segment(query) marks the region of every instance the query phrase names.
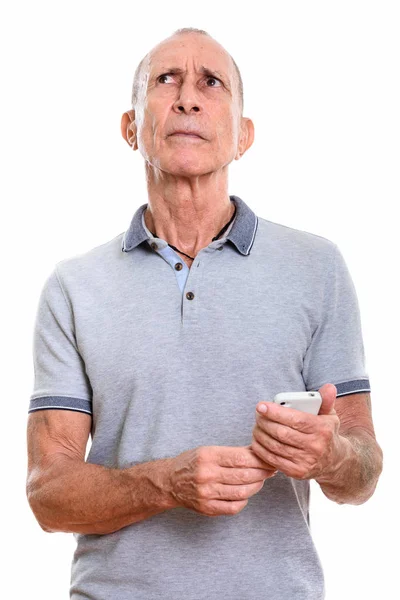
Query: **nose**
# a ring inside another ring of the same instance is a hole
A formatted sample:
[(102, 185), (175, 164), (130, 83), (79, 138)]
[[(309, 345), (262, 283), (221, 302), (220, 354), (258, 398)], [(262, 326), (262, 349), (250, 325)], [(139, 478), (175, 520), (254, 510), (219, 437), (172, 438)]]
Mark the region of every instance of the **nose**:
[(185, 107), (186, 106), (180, 105), (176, 107), (179, 112), (188, 113), (190, 113), (191, 110), (195, 111), (193, 112), (197, 112), (200, 110), (198, 106), (195, 105), (193, 106), (188, 110), (185, 109)]
[(192, 112), (200, 112), (201, 104), (196, 87), (192, 83), (187, 80), (180, 86), (178, 96), (174, 104), (173, 108), (175, 112), (188, 114)]

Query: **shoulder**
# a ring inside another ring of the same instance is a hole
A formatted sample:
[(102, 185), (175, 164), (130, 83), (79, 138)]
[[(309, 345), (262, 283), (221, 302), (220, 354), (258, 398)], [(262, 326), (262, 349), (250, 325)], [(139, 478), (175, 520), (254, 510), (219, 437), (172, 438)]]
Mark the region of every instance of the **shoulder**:
[(261, 232), (267, 235), (275, 241), (280, 241), (283, 243), (290, 243), (296, 245), (328, 252), (332, 252), (336, 244), (331, 240), (318, 234), (303, 230), (298, 229), (279, 223), (274, 222), (261, 217), (257, 217), (259, 222), (258, 226)]
[(67, 285), (79, 281), (86, 281), (98, 278), (106, 273), (115, 269), (117, 263), (123, 259), (122, 246), (122, 239), (124, 234), (120, 233), (109, 241), (94, 247), (86, 251), (65, 258), (55, 264), (55, 270), (61, 283)]
[(258, 216), (258, 239), (263, 251), (269, 252), (273, 251), (274, 256), (278, 256), (299, 265), (315, 265), (317, 262), (326, 267), (329, 264), (333, 264), (338, 248), (335, 242), (323, 236), (307, 231), (298, 229), (262, 218)]

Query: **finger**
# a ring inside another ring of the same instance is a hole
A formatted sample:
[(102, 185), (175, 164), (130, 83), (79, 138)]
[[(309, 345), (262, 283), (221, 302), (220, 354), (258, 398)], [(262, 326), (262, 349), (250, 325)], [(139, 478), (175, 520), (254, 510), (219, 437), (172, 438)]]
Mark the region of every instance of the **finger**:
[(254, 438), (252, 444), (255, 452), (264, 460), (270, 464), (273, 464), (280, 471), (284, 473), (291, 473), (290, 477), (298, 478), (302, 478), (302, 472), (298, 465), (292, 461), (272, 453), (258, 442)]
[(318, 415), (314, 415), (300, 411), (300, 410), (279, 406), (278, 404), (270, 402), (263, 402), (261, 403), (267, 407), (267, 412), (261, 415), (262, 417), (289, 427), (304, 433), (311, 433), (316, 429), (318, 421)]
[(236, 469), (225, 467), (221, 467), (218, 472), (218, 482), (230, 485), (242, 485), (256, 483), (271, 477), (276, 471), (276, 469), (267, 471), (263, 469)]
[(275, 471), (275, 467), (266, 463), (259, 458), (254, 452), (252, 449), (251, 444), (250, 445), (245, 447), (254, 458), (255, 462), (256, 460), (257, 465), (262, 465), (263, 470), (272, 471), (270, 470)]
[(272, 453), (279, 456), (295, 461), (300, 459), (300, 461), (305, 453), (304, 449), (285, 444), (280, 442), (258, 427), (255, 427), (253, 431), (253, 439), (255, 439), (263, 446)]
[(273, 421), (257, 415), (256, 420), (257, 426), (267, 434), (276, 440), (284, 444), (298, 448), (303, 449), (308, 439), (309, 434), (305, 434), (285, 425)]
[(214, 446), (218, 451), (217, 458), (218, 465), (221, 466), (239, 468), (262, 468), (264, 469), (269, 467), (253, 452), (250, 445), (244, 447)]

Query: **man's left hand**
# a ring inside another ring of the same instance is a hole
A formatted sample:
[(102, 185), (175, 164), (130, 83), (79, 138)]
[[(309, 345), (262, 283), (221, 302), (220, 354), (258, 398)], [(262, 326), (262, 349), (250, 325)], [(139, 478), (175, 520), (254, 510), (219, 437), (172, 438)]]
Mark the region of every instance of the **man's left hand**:
[(340, 458), (343, 451), (343, 444), (339, 434), (340, 421), (334, 407), (337, 391), (335, 385), (327, 383), (318, 390), (322, 398), (322, 402), (318, 416), (297, 410), (280, 406), (272, 402), (259, 402), (256, 408), (263, 404), (267, 405), (267, 413), (261, 414), (256, 409), (256, 422), (250, 447), (257, 456), (289, 477), (300, 479), (310, 479), (320, 477), (332, 471)]

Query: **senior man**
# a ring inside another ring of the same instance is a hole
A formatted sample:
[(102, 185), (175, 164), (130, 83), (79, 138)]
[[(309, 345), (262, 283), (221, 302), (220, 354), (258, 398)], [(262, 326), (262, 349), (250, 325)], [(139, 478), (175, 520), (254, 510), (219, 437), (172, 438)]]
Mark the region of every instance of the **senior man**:
[[(375, 439), (357, 296), (348, 269), (335, 242), (258, 217), (243, 199), (228, 193), (228, 166), (251, 146), (255, 130), (250, 119), (243, 117), (243, 92), (240, 73), (231, 56), (207, 32), (190, 28), (177, 31), (149, 52), (135, 72), (131, 109), (122, 115), (123, 139), (144, 157), (149, 201), (137, 208), (126, 232), (89, 251), (58, 262), (46, 281), (39, 302), (34, 335), (35, 386), (29, 404), (27, 494), (32, 510), (44, 532), (73, 532), (77, 542), (72, 564), (70, 595), (71, 599), (116, 600), (222, 600), (318, 600), (324, 598), (323, 570), (310, 533), (309, 508), (310, 479), (316, 480), (327, 497), (337, 503), (362, 504), (373, 494), (382, 468), (382, 452)], [(324, 399), (318, 416), (270, 403), (276, 392), (319, 390)], [(85, 461), (89, 433), (93, 441)]]

